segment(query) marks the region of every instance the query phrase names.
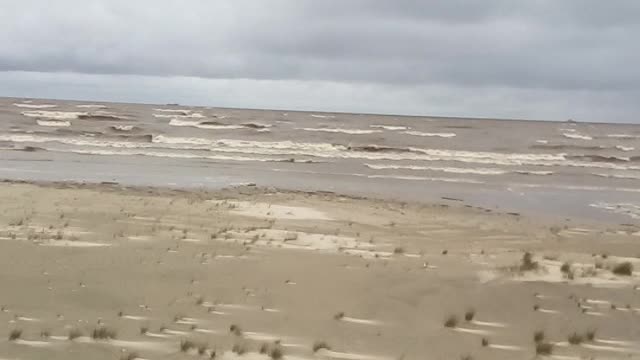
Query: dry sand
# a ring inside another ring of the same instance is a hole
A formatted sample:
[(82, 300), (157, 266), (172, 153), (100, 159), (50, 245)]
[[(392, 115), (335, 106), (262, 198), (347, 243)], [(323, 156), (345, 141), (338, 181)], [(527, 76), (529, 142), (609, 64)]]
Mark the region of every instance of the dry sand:
[[(0, 359), (120, 359), (128, 356), (146, 359), (187, 359), (211, 357), (213, 349), (219, 359), (238, 358), (232, 348), (247, 350), (242, 359), (278, 358), (278, 348), (286, 359), (460, 359), (468, 355), (475, 359), (530, 359), (535, 357), (534, 331), (542, 330), (553, 349), (553, 358), (640, 359), (640, 227), (629, 225), (563, 222), (556, 223), (462, 206), (408, 204), (344, 197), (328, 193), (306, 193), (247, 187), (212, 192), (122, 187), (111, 185), (1, 183), (0, 192), (0, 324)], [(632, 276), (614, 275), (610, 268), (627, 260), (636, 266)], [(567, 343), (570, 333), (585, 334), (594, 329), (595, 338), (576, 345)], [(92, 340), (93, 329), (114, 329), (115, 340)], [(521, 271), (524, 252), (531, 252), (538, 269)], [(202, 355), (194, 348), (182, 353), (180, 343), (186, 339), (202, 345)], [(458, 323), (450, 328), (443, 326), (449, 316), (457, 316)], [(324, 341), (332, 348), (313, 351), (314, 343)], [(571, 263), (570, 276), (560, 270), (565, 262)], [(11, 331), (21, 330), (20, 338), (9, 341)], [(472, 320), (464, 320), (469, 308), (476, 311)], [(79, 331), (73, 342), (67, 338), (74, 330)], [(263, 345), (268, 354), (259, 354)]]

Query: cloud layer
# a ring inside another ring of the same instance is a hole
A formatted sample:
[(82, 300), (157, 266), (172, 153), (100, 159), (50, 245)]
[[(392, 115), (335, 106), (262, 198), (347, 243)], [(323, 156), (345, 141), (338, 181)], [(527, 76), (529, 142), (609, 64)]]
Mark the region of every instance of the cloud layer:
[[(202, 82), (194, 89), (231, 79), (234, 87), (278, 82), (278, 87), (324, 86), (327, 97), (339, 88), (351, 88), (350, 94), (376, 89), (403, 94), (418, 101), (423, 97), (430, 103), (393, 108), (386, 112), (415, 113), (437, 108), (462, 115), (535, 117), (539, 115), (561, 119), (587, 113), (586, 120), (635, 121), (640, 114), (636, 100), (640, 90), (640, 40), (640, 4), (636, 0), (609, 2), (590, 0), (545, 0), (522, 2), (507, 0), (466, 1), (382, 0), (270, 0), (182, 1), (62, 0), (54, 2), (25, 0), (5, 3), (0, 14), (0, 71), (19, 86), (35, 79), (15, 77), (25, 72), (60, 73), (58, 79), (68, 78), (70, 73), (86, 79), (97, 79), (93, 86), (96, 90), (109, 76), (88, 77), (84, 74), (190, 78), (191, 83)], [(340, 101), (340, 111), (358, 111), (364, 105)], [(385, 96), (369, 96), (371, 111), (381, 106), (374, 103)], [(506, 110), (494, 109), (497, 97), (503, 99)], [(545, 111), (530, 111), (531, 104), (551, 107)], [(255, 107), (261, 102), (246, 101), (240, 106)], [(559, 104), (558, 95), (564, 96), (567, 104)], [(13, 95), (12, 90), (4, 88), (2, 95)], [(441, 100), (432, 91), (441, 88)], [(328, 106), (321, 98), (317, 107)], [(469, 99), (461, 99), (455, 94), (465, 94)], [(58, 97), (73, 97), (73, 92)]]

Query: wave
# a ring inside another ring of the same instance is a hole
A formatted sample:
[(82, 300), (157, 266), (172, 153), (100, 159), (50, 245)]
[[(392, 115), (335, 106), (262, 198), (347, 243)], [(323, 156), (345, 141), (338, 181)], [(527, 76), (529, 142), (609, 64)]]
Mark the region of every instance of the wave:
[(394, 169), (420, 170), (425, 171), (440, 171), (449, 173), (464, 174), (489, 175), (502, 175), (510, 173), (514, 173), (526, 175), (551, 175), (555, 173), (551, 171), (544, 171), (522, 170), (511, 171), (494, 168), (467, 168), (445, 167), (420, 166), (412, 165), (387, 165), (365, 164), (369, 168), (377, 170)]
[(244, 127), (254, 129), (259, 129), (259, 130), (263, 129), (267, 129), (272, 127), (273, 126), (269, 124), (257, 123), (242, 123), (244, 124), (240, 124)]
[(185, 114), (185, 115), (191, 112), (191, 110), (179, 109), (168, 109), (154, 108), (153, 111), (164, 112), (168, 112)]
[(173, 126), (184, 127), (194, 127), (202, 129), (217, 130), (226, 130), (239, 129), (246, 128), (242, 125), (227, 125), (212, 121), (207, 121), (203, 122), (199, 121), (190, 120), (170, 119), (169, 125)]
[(600, 209), (608, 211), (613, 213), (626, 215), (634, 219), (640, 219), (640, 205), (631, 203), (612, 203), (600, 202), (590, 204), (589, 206)]
[(93, 113), (81, 114), (77, 116), (78, 119), (83, 120), (88, 120), (109, 121), (119, 121), (126, 120), (125, 118), (106, 112), (101, 112), (100, 111)]
[(592, 175), (608, 178), (623, 179), (640, 180), (640, 175), (636, 175), (624, 174), (625, 175), (619, 174), (609, 174), (599, 173), (595, 173)]
[(38, 119), (36, 121), (39, 126), (54, 127), (67, 127), (71, 126), (71, 122), (63, 120), (42, 120)]
[(170, 118), (174, 119), (189, 118), (197, 118), (201, 119), (206, 117), (200, 113), (191, 113), (186, 111), (179, 114), (173, 114), (175, 113), (167, 114), (152, 114), (154, 117), (159, 118)]
[(640, 139), (640, 135), (635, 136), (637, 135), (623, 134), (609, 134), (605, 136), (610, 138), (627, 139)]
[(383, 125), (370, 125), (371, 128), (376, 128), (393, 131), (400, 130), (407, 130), (410, 128), (406, 126), (401, 126)]
[(562, 135), (567, 138), (573, 139), (586, 140), (593, 140), (593, 138), (591, 136), (578, 134), (579, 133), (563, 133)]
[(481, 168), (466, 168), (444, 167), (421, 166), (413, 165), (387, 165), (365, 164), (365, 166), (371, 169), (378, 170), (399, 170), (404, 169), (409, 170), (432, 171), (438, 171), (450, 173), (463, 174), (492, 175), (502, 175), (508, 173), (507, 171), (499, 169)]
[(611, 163), (624, 162), (622, 163), (631, 161), (631, 158), (627, 157), (608, 156), (600, 155), (593, 155), (587, 154), (585, 155), (571, 155), (565, 156), (569, 159), (580, 160), (587, 160), (593, 162), (607, 162)]
[(433, 133), (414, 131), (405, 131), (404, 134), (427, 137), (434, 137), (451, 138), (457, 136), (455, 133)]
[(202, 138), (192, 138), (157, 135), (153, 136), (151, 143), (126, 141), (116, 141), (109, 139), (97, 139), (17, 134), (0, 135), (0, 140), (25, 143), (56, 142), (71, 145), (93, 147), (128, 148), (163, 148), (183, 150), (204, 150), (220, 153), (233, 153), (254, 154), (267, 156), (274, 155), (293, 157), (298, 156), (307, 156), (330, 159), (356, 159), (397, 161), (401, 160), (424, 161), (452, 161), (465, 163), (486, 164), (505, 166), (562, 166), (609, 169), (614, 170), (640, 170), (640, 166), (603, 161), (592, 162), (579, 159), (568, 159), (565, 154), (540, 154), (481, 152), (439, 149), (407, 148), (353, 147), (323, 143), (310, 143), (287, 141), (257, 141), (226, 139), (215, 140)]
[(391, 175), (366, 175), (367, 178), (374, 179), (395, 179), (402, 180), (425, 181), (435, 181), (455, 183), (481, 184), (484, 184), (484, 182), (479, 180), (472, 179), (458, 178), (448, 178), (426, 177), (413, 176)]
[(36, 110), (32, 111), (25, 111), (21, 114), (28, 117), (43, 118), (58, 120), (72, 120), (77, 119), (81, 115), (85, 115), (88, 113), (82, 112), (60, 111), (43, 111), (45, 110), (39, 111)]
[(612, 146), (595, 145), (589, 146), (585, 145), (565, 144), (548, 144), (535, 144), (530, 146), (531, 149), (556, 150), (593, 150), (595, 151), (600, 150), (617, 150), (626, 152), (635, 150), (635, 147), (630, 147), (618, 145), (611, 147)]
[(77, 108), (90, 108), (103, 109), (107, 107), (107, 106), (99, 104), (84, 104), (80, 105), (76, 105)]
[(354, 135), (360, 135), (377, 133), (381, 133), (381, 130), (371, 130), (353, 129), (331, 128), (301, 128), (300, 130), (316, 132), (342, 133)]
[(57, 107), (57, 105), (51, 104), (40, 104), (20, 103), (14, 103), (13, 105), (17, 107), (24, 108), (42, 109), (45, 108), (52, 108)]
[(333, 115), (324, 115), (312, 114), (309, 116), (316, 118), (335, 118), (335, 116)]
[(121, 132), (129, 132), (135, 129), (139, 129), (138, 128), (132, 125), (113, 125), (115, 126), (110, 126), (110, 129)]
[(204, 155), (184, 153), (153, 151), (132, 150), (128, 149), (124, 150), (82, 149), (60, 149), (29, 147), (35, 149), (29, 151), (43, 150), (66, 153), (73, 153), (83, 155), (119, 156), (144, 156), (168, 158), (183, 159), (198, 159), (203, 160), (226, 161), (257, 162), (272, 162), (295, 163), (319, 163), (321, 162), (308, 159), (282, 158), (270, 157), (251, 157), (236, 155)]

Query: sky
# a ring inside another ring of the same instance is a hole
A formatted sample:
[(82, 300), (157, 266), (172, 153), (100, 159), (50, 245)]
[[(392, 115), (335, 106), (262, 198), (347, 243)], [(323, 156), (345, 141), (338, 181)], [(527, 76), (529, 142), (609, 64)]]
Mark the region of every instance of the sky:
[(640, 1), (634, 0), (481, 0), (215, 0), (56, 0), (2, 1), (0, 18), (0, 96), (35, 97), (153, 103), (172, 103), (228, 107), (401, 114), (640, 123)]

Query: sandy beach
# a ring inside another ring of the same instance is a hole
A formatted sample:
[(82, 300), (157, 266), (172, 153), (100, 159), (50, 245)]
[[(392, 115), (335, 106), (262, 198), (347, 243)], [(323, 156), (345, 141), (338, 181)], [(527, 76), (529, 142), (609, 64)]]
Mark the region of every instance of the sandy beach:
[(446, 199), (432, 205), (343, 196), (327, 192), (304, 192), (245, 186), (210, 191), (121, 186), (117, 184), (30, 183), (6, 181), (0, 185), (0, 323), (0, 359), (191, 359), (195, 358), (298, 359), (434, 359), (531, 359), (548, 349), (552, 359), (640, 359), (640, 272), (640, 226), (568, 221), (552, 223), (536, 218), (475, 207)]

